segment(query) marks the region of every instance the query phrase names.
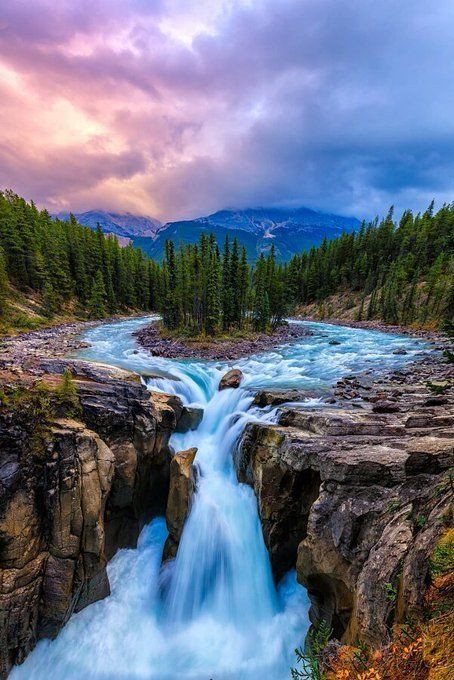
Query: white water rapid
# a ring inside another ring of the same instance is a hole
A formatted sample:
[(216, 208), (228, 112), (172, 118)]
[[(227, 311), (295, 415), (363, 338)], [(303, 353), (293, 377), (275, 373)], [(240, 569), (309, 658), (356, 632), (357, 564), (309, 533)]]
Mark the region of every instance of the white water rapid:
[[(237, 482), (231, 456), (246, 423), (254, 419), (273, 421), (277, 412), (251, 408), (253, 387), (293, 387), (322, 390), (342, 375), (354, 371), (400, 365), (422, 348), (418, 342), (393, 335), (318, 324), (307, 324), (314, 334), (260, 355), (232, 363), (246, 374), (241, 389), (217, 392), (218, 381), (230, 364), (220, 362), (164, 360), (137, 349), (131, 333), (150, 319), (135, 319), (100, 326), (87, 332), (84, 339), (92, 344), (78, 356), (129, 368), (143, 374), (157, 372), (165, 377), (148, 380), (149, 388), (179, 395), (184, 403), (203, 407), (205, 416), (196, 431), (172, 435), (171, 444), (175, 450), (198, 446), (196, 461), (199, 471), (197, 489), (176, 559), (161, 570), (161, 556), (166, 534), (164, 518), (157, 518), (142, 530), (137, 550), (120, 550), (108, 566), (112, 595), (73, 616), (55, 641), (42, 640), (21, 667), (13, 669), (12, 680), (282, 680), (290, 677), (290, 667), (294, 662), (293, 649), (303, 641), (308, 627), (306, 591), (297, 584), (294, 572), (289, 573), (278, 586), (274, 584), (252, 489)], [(407, 356), (392, 355), (392, 350), (405, 344)], [(320, 399), (305, 399), (305, 406), (320, 405)], [(334, 338), (340, 345), (328, 344)]]

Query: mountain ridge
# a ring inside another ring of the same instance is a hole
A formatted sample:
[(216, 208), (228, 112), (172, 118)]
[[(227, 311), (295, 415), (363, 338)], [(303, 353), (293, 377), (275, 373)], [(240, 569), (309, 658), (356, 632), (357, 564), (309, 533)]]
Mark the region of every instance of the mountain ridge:
[[(93, 209), (78, 213), (73, 213), (78, 222), (93, 229), (99, 224), (104, 233), (112, 233), (122, 237), (130, 238), (139, 237), (146, 237), (153, 238), (157, 232), (164, 226), (158, 219), (148, 216), (138, 215), (128, 212), (118, 212)], [(54, 216), (58, 218), (67, 221), (71, 212), (63, 211)]]
[[(113, 233), (123, 238), (128, 238), (147, 254), (159, 261), (163, 256), (166, 240), (171, 239), (176, 243), (196, 243), (201, 233), (213, 233), (220, 246), (228, 235), (232, 239), (236, 237), (246, 248), (249, 260), (255, 260), (262, 252), (266, 254), (274, 243), (278, 260), (288, 260), (293, 254), (320, 244), (325, 237), (329, 239), (340, 235), (344, 231), (353, 231), (360, 227), (360, 222), (357, 218), (321, 212), (302, 206), (295, 208), (273, 207), (269, 208), (263, 207), (239, 209), (223, 209), (208, 215), (189, 220), (174, 221), (163, 224), (154, 218), (124, 213), (95, 210), (75, 214), (76, 219), (82, 224), (94, 229), (99, 223), (104, 233)], [(69, 219), (69, 213), (59, 213), (59, 219)]]

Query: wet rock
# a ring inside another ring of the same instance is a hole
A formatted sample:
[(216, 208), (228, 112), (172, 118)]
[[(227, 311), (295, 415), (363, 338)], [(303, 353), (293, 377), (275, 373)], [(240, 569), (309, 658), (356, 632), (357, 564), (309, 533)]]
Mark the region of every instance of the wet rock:
[(147, 369), (140, 369), (140, 375), (145, 381), (150, 380), (162, 379), (162, 378), (176, 382), (180, 382), (180, 378), (166, 371), (159, 369), (154, 368), (153, 370)]
[(397, 348), (391, 352), (395, 355), (406, 355), (409, 353), (403, 348)]
[[(152, 394), (132, 375), (118, 369), (104, 369), (98, 365), (88, 367), (85, 362), (70, 362), (81, 406), (80, 420), (58, 417), (41, 432), (33, 419), (33, 411), (24, 407), (18, 412), (13, 405), (2, 408), (0, 415), (0, 532), (2, 539), (0, 593), (0, 676), (5, 678), (12, 664), (22, 662), (41, 637), (55, 637), (72, 613), (109, 594), (109, 583), (106, 570), (107, 560), (121, 547), (135, 547), (142, 524), (165, 510), (169, 483), (170, 452), (168, 441), (183, 406), (172, 397)], [(24, 373), (23, 366), (0, 372), (0, 380), (30, 388), (37, 378), (52, 387), (57, 385), (68, 363), (46, 359), (46, 363), (29, 361), (31, 373)]]
[(190, 430), (196, 430), (201, 422), (203, 418), (204, 412), (202, 408), (192, 407), (183, 406), (182, 411), (177, 423), (176, 427), (175, 432), (180, 433), (184, 433)]
[(441, 395), (437, 396), (432, 396), (425, 400), (423, 404), (423, 406), (427, 407), (440, 406), (444, 405), (448, 403), (448, 398)]
[(330, 340), (329, 340), (328, 344), (333, 346), (337, 346), (341, 344), (338, 340), (332, 339)]
[(184, 524), (189, 513), (191, 502), (195, 487), (196, 477), (195, 470), (193, 463), (197, 452), (197, 448), (190, 448), (190, 449), (178, 452), (173, 457), (170, 466), (170, 485), (166, 513), (166, 522), (169, 534), (164, 547), (163, 557), (163, 561), (173, 559), (176, 555), (179, 543), (183, 530)]
[(394, 402), (393, 403), (390, 399), (386, 400), (379, 400), (375, 402), (372, 408), (373, 412), (378, 413), (394, 413), (400, 410), (399, 406)]
[[(449, 470), (454, 458), (454, 443), (452, 437), (452, 415), (392, 413), (354, 412), (339, 408), (315, 410), (287, 408), (283, 410), (279, 425), (249, 423), (235, 458), (238, 478), (254, 487), (264, 534), (276, 578), (296, 564), (298, 580), (309, 589), (312, 621), (325, 620), (333, 628), (335, 637), (348, 644), (359, 639), (376, 647), (388, 641), (390, 623), (420, 613), (429, 556), (443, 527), (441, 519), (449, 505)], [(417, 412), (422, 399), (418, 392), (406, 400), (405, 406)], [(386, 583), (400, 594), (395, 602), (389, 598)]]
[(253, 404), (262, 408), (269, 406), (274, 406), (289, 402), (294, 402), (301, 401), (308, 396), (307, 393), (299, 390), (261, 390), (254, 396)]
[(221, 391), (228, 388), (238, 388), (240, 385), (244, 377), (242, 371), (239, 369), (230, 369), (220, 380), (218, 389)]

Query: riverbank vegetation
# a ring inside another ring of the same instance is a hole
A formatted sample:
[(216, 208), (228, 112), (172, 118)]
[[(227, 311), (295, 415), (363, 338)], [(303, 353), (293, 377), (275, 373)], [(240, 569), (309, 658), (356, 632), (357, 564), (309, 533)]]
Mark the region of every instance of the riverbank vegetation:
[(71, 216), (67, 222), (52, 218), (49, 214), (11, 192), (0, 192), (0, 332), (32, 329), (77, 318), (99, 319), (119, 313), (156, 311), (161, 313), (167, 332), (179, 337), (225, 337), (272, 331), (287, 314), (298, 312), (321, 319), (336, 317), (355, 320), (379, 320), (387, 323), (426, 328), (452, 327), (454, 315), (454, 204), (445, 205), (436, 213), (432, 205), (422, 214), (414, 215), (408, 210), (396, 223), (392, 209), (381, 222), (363, 223), (358, 233), (348, 233), (294, 257), (288, 263), (279, 263), (273, 245), (253, 263), (248, 262), (245, 248), (235, 239), (218, 245), (213, 235), (202, 234), (198, 243), (178, 246), (168, 240), (163, 263), (157, 263), (133, 246), (121, 247), (116, 237), (82, 226)]
[(27, 330), (47, 325), (54, 319), (65, 320), (75, 318), (101, 318), (125, 310), (151, 310), (157, 307), (156, 292), (160, 274), (158, 265), (144, 255), (141, 250), (129, 246), (121, 248), (116, 238), (80, 225), (72, 216), (68, 222), (52, 218), (46, 210), (41, 211), (12, 192), (0, 193), (0, 322), (6, 331), (8, 327)]
[(432, 205), (423, 214), (413, 215), (410, 210), (404, 213), (398, 223), (393, 218), (393, 210), (380, 222), (363, 223), (358, 232), (344, 235), (292, 258), (286, 269), (286, 287), (289, 292), (289, 303), (320, 318), (335, 317), (348, 318), (348, 311), (353, 310), (349, 317), (358, 320), (381, 320), (387, 323), (409, 326), (432, 327), (452, 324), (454, 316), (454, 204), (445, 205), (435, 214)]

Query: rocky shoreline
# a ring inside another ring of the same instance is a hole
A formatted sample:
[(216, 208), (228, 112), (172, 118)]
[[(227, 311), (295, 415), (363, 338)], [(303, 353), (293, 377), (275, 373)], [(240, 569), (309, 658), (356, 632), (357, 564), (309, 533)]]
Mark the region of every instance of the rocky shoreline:
[(7, 359), (11, 362), (17, 364), (31, 356), (50, 357), (62, 358), (73, 352), (90, 345), (80, 339), (81, 334), (90, 328), (106, 324), (134, 318), (134, 316), (117, 316), (89, 321), (77, 321), (60, 324), (39, 330), (23, 332), (15, 335), (0, 338), (0, 359)]
[(233, 360), (243, 358), (258, 353), (312, 334), (309, 329), (295, 324), (284, 324), (275, 329), (271, 334), (261, 333), (257, 334), (251, 339), (240, 338), (203, 340), (192, 340), (180, 338), (168, 338), (161, 335), (158, 322), (153, 322), (147, 326), (137, 331), (134, 335), (140, 345), (153, 355), (167, 358), (182, 359)]
[(324, 323), (336, 326), (346, 327), (377, 331), (385, 333), (401, 334), (436, 342), (449, 343), (449, 338), (441, 331), (434, 329), (415, 328), (408, 326), (387, 324), (377, 320), (362, 321), (333, 318), (325, 318), (321, 319), (313, 316), (308, 316), (298, 315), (294, 317), (301, 321), (305, 321), (319, 323)]

